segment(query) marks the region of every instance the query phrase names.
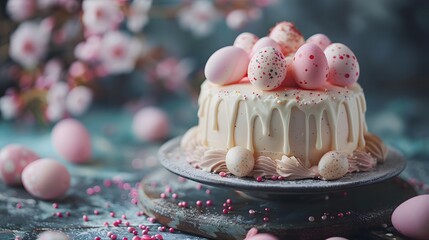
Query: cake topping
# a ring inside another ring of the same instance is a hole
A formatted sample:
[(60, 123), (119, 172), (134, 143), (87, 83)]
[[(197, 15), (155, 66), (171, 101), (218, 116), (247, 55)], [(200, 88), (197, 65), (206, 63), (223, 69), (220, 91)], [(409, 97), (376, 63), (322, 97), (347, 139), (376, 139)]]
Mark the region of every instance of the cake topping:
[(304, 39), (302, 35), (298, 29), (297, 29), (293, 23), (287, 22), (280, 22), (272, 29), (269, 35), (269, 37), (270, 37), (278, 43), (281, 48), (283, 54), (286, 56), (290, 54), (295, 52), (303, 43), (304, 45)]
[(263, 37), (257, 41), (253, 47), (251, 54), (252, 57), (255, 53), (256, 53), (261, 49), (267, 47), (272, 47), (278, 50), (279, 51), (281, 51), (281, 49), (279, 45), (274, 40), (269, 37)]
[(348, 153), (339, 151), (330, 151), (328, 152), (322, 156), (318, 165), (318, 171), (322, 178), (326, 180), (333, 180), (338, 179), (342, 177), (348, 172), (349, 168), (349, 166)]
[(370, 133), (366, 133), (364, 136), (365, 142), (365, 150), (369, 153), (375, 158), (376, 158), (377, 162), (384, 162), (387, 157), (387, 154), (388, 150), (386, 146), (383, 142), (379, 137), (375, 135)]
[(259, 176), (265, 176), (270, 177), (278, 175), (277, 170), (276, 171), (277, 165), (276, 160), (266, 156), (260, 156), (255, 160), (255, 165), (252, 172), (248, 175), (255, 177), (255, 178)]
[(238, 81), (246, 75), (249, 62), (249, 57), (246, 51), (241, 48), (232, 46), (228, 46), (220, 49), (213, 54), (208, 60), (205, 67), (205, 75), (208, 80), (216, 84), (220, 85), (224, 85), (234, 83)]
[(199, 166), (203, 171), (210, 172), (226, 172), (229, 170), (226, 168), (225, 161), (226, 150), (216, 149), (212, 149), (214, 150), (207, 150), (204, 154), (200, 162), (199, 161)]
[(372, 170), (375, 167), (377, 163), (376, 159), (366, 152), (358, 150), (356, 150), (348, 157), (349, 161), (349, 172), (353, 172), (368, 171)]
[(303, 88), (308, 89), (317, 89), (323, 87), (326, 83), (327, 78), (329, 69), (327, 60), (323, 52), (319, 47), (314, 44), (310, 43), (306, 43), (299, 48), (294, 57), (292, 64), (294, 71), (295, 80), (298, 85)]
[(259, 89), (264, 90), (271, 90), (279, 87), (282, 82), (286, 76), (286, 61), (282, 53), (276, 49), (272, 47), (266, 47), (261, 49), (256, 53), (255, 53), (250, 62), (248, 69), (248, 77), (251, 83)]
[(331, 41), (326, 35), (319, 33), (320, 34), (316, 34), (307, 39), (306, 43), (312, 43), (318, 46), (322, 51), (326, 49), (331, 43)]
[(259, 39), (260, 38), (251, 33), (245, 32), (243, 32), (237, 36), (234, 42), (233, 46), (241, 48), (247, 52), (249, 54), (251, 54), (252, 50), (252, 49), (255, 44)]
[(253, 153), (249, 150), (245, 148), (240, 146), (238, 146), (231, 148), (227, 153), (225, 159), (226, 165), (229, 171), (230, 172), (236, 176), (241, 177), (247, 176), (252, 170), (254, 166), (255, 162), (253, 155)]
[(289, 180), (301, 179), (310, 178), (315, 178), (317, 175), (317, 171), (313, 168), (309, 168), (305, 167), (301, 161), (293, 156), (289, 157), (287, 156), (283, 156), (277, 163), (277, 173), (281, 176)]
[(334, 43), (325, 48), (324, 52), (328, 61), (329, 69), (329, 74), (328, 81), (336, 85), (343, 86), (349, 86), (357, 82), (360, 72), (359, 65), (354, 53), (346, 46), (340, 43)]

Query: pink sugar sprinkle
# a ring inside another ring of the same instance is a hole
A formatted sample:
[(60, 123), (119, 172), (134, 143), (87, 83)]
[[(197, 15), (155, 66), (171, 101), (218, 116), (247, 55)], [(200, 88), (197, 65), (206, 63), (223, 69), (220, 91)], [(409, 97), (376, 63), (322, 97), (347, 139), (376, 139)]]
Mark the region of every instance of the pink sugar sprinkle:
[(54, 209), (57, 209), (59, 206), (59, 204), (57, 203), (53, 203), (52, 205)]
[(142, 234), (141, 240), (151, 240), (152, 239), (150, 235), (144, 234), (143, 236)]
[(202, 201), (201, 200), (197, 200), (196, 203), (197, 206), (200, 207), (203, 205)]
[(112, 211), (111, 213), (110, 211), (110, 216), (113, 217), (115, 217), (115, 213)]
[(165, 193), (171, 193), (172, 192), (172, 188), (170, 186), (166, 186), (165, 189)]
[(89, 217), (87, 215), (83, 215), (82, 219), (83, 217), (83, 221), (87, 222), (88, 220), (89, 222)]
[(161, 240), (163, 240), (163, 238), (161, 234), (157, 234), (155, 235), (154, 235), (156, 239)]
[(256, 179), (257, 182), (262, 182), (263, 180), (262, 176), (258, 176)]
[(125, 226), (128, 227), (131, 225), (130, 222), (126, 221), (128, 222), (125, 222)]
[(70, 212), (66, 212), (66, 216), (69, 217), (71, 216), (71, 213)]
[(224, 177), (228, 176), (227, 175), (226, 172), (219, 172), (219, 176)]
[(207, 206), (212, 206), (213, 204), (212, 200), (207, 200), (206, 203)]
[(134, 227), (128, 227), (127, 231), (130, 233), (131, 233), (136, 230), (135, 229)]
[(132, 198), (131, 201), (132, 204), (137, 205), (138, 204), (138, 200), (136, 198)]
[(91, 196), (92, 195), (95, 193), (93, 189), (92, 188), (88, 188), (86, 191), (87, 194)]
[(206, 194), (210, 195), (208, 194), (211, 194), (211, 190), (210, 189), (206, 189), (205, 193), (206, 191)]
[(142, 232), (142, 234), (146, 234), (150, 231), (148, 229), (144, 229)]
[(172, 233), (176, 232), (175, 231), (175, 229), (173, 228), (169, 228), (169, 232)]
[(172, 196), (175, 200), (176, 199), (178, 198), (178, 194), (174, 193), (173, 192)]
[(138, 235), (138, 232), (139, 231), (135, 230), (131, 232), (135, 235)]
[(93, 187), (94, 192), (97, 193), (101, 192), (101, 187), (97, 185)]
[(22, 208), (22, 204), (20, 202), (16, 204), (16, 207), (17, 209), (21, 209)]
[(116, 240), (117, 239), (117, 235), (113, 234), (109, 237), (113, 240)]
[(142, 239), (138, 236), (135, 236), (131, 239), (134, 240), (140, 240)]
[(95, 240), (101, 240), (101, 237), (98, 236), (93, 239)]
[(58, 218), (62, 218), (63, 216), (64, 215), (60, 212), (57, 212), (56, 215)]
[(124, 214), (120, 217), (122, 217), (122, 219), (127, 219), (126, 215)]
[(196, 188), (197, 190), (201, 190), (202, 189), (202, 185), (201, 184), (197, 184)]
[(167, 196), (165, 193), (161, 193), (160, 196), (163, 200), (164, 199), (168, 197)]
[(103, 185), (106, 187), (111, 187), (112, 185), (112, 181), (110, 179), (106, 179), (103, 181)]
[(113, 233), (109, 231), (108, 233), (107, 231), (107, 235), (110, 239), (111, 235), (113, 235)]

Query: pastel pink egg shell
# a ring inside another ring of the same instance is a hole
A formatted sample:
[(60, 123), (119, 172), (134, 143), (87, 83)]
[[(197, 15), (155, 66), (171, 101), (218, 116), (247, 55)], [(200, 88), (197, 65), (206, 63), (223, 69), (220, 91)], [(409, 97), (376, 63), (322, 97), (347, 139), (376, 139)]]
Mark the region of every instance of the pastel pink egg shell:
[(288, 87), (298, 87), (298, 85), (295, 80), (293, 65), (292, 64), (294, 55), (290, 55), (285, 58), (286, 62), (286, 67), (287, 71), (286, 76), (281, 85), (281, 86)]
[(283, 54), (286, 56), (297, 51), (297, 49), (303, 45), (304, 43), (304, 39), (300, 31), (296, 28), (294, 24), (290, 22), (280, 22), (275, 25), (272, 29), (269, 34), (269, 37), (276, 41), (279, 45), (281, 49)]
[(260, 39), (254, 44), (254, 45), (252, 49), (250, 57), (251, 56), (252, 56), (256, 53), (261, 49), (267, 47), (272, 47), (280, 51), (281, 51), (281, 49), (279, 45), (278, 45), (276, 41), (275, 41), (269, 37), (264, 37)]
[(78, 121), (70, 118), (62, 120), (56, 124), (51, 133), (52, 142), (54, 147), (60, 155), (62, 157), (68, 161), (79, 164), (87, 162), (90, 160), (92, 153), (91, 140), (90, 135), (84, 125)]
[(206, 64), (204, 72), (207, 79), (211, 82), (218, 85), (225, 85), (229, 84), (234, 83), (240, 80), (245, 76), (247, 72), (247, 68), (250, 60), (248, 55), (246, 51), (241, 48), (232, 46), (228, 46), (220, 49), (211, 55)]
[(394, 211), (391, 218), (392, 223), (396, 230), (397, 230), (402, 234), (412, 239), (425, 240), (429, 239), (429, 195), (425, 194), (414, 197), (404, 202), (397, 207)]
[(57, 199), (65, 195), (70, 186), (70, 175), (66, 167), (57, 161), (52, 159), (45, 158), (31, 163), (26, 167), (22, 173), (22, 182), (24, 186), (28, 193), (37, 198), (48, 200)]
[(355, 55), (348, 47), (343, 44), (339, 43), (333, 43), (327, 47), (324, 51), (328, 62), (329, 70), (329, 74), (328, 81), (336, 85), (343, 86), (350, 86), (357, 82), (360, 72), (359, 64), (357, 59)]
[(249, 54), (251, 54), (252, 50), (252, 49), (255, 44), (259, 39), (260, 38), (253, 34), (248, 32), (243, 32), (237, 36), (234, 42), (233, 46), (241, 48), (247, 52)]
[(313, 35), (307, 39), (306, 43), (312, 43), (318, 46), (319, 47), (323, 50), (325, 50), (327, 46), (328, 46), (331, 44), (331, 40), (325, 35), (320, 33)]
[(162, 110), (158, 108), (154, 107), (146, 107), (141, 109), (134, 115), (133, 122), (133, 130), (134, 134), (139, 140), (146, 141), (157, 141), (166, 138), (170, 130), (170, 126), (167, 114)]
[(7, 185), (12, 186), (18, 186), (22, 184), (21, 179), (21, 175), (24, 168), (30, 163), (40, 158), (39, 156), (31, 150), (23, 146), (15, 144), (11, 144), (2, 148), (0, 152), (0, 177)]
[(305, 89), (316, 89), (321, 88), (326, 85), (326, 81), (328, 76), (329, 69), (327, 60), (323, 52), (319, 47), (314, 44), (310, 43), (306, 43), (298, 49), (298, 50), (295, 54), (292, 64), (294, 71), (294, 75), (296, 83), (301, 87)]
[(286, 61), (283, 55), (280, 51), (275, 48), (271, 47), (266, 47), (259, 50), (252, 58), (248, 68), (248, 77), (252, 85), (256, 87), (261, 90), (272, 90), (280, 86), (285, 78), (287, 69), (286, 68)]

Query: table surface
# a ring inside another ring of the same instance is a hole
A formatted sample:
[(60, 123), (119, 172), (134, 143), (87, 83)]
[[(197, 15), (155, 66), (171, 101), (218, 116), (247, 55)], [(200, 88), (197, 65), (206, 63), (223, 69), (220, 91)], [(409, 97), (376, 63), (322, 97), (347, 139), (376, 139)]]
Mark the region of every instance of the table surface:
[[(55, 201), (59, 208), (53, 208), (53, 202), (34, 199), (22, 188), (10, 188), (0, 182), (0, 239), (12, 239), (16, 236), (26, 239), (35, 239), (40, 232), (51, 229), (60, 230), (66, 233), (73, 239), (94, 239), (97, 235), (106, 240), (108, 231), (118, 234), (119, 240), (127, 236), (130, 240), (133, 235), (127, 232), (126, 221), (132, 226), (145, 225), (150, 228), (149, 235), (160, 234), (166, 239), (204, 239), (177, 230), (173, 233), (162, 232), (161, 225), (139, 214), (140, 210), (133, 199), (137, 197), (135, 190), (136, 186), (143, 177), (161, 167), (156, 155), (161, 143), (140, 143), (132, 137), (131, 131), (132, 113), (122, 109), (113, 109), (97, 108), (81, 119), (91, 133), (94, 152), (92, 161), (85, 165), (73, 165), (66, 162), (54, 151), (50, 138), (50, 127), (40, 127), (11, 122), (0, 122), (0, 147), (10, 143), (17, 143), (26, 145), (44, 157), (52, 157), (66, 164), (72, 175), (72, 185), (65, 199)], [(429, 193), (429, 187), (424, 183), (429, 183), (429, 130), (427, 126), (429, 115), (423, 110), (427, 101), (417, 98), (398, 98), (393, 96), (383, 103), (370, 98), (368, 102), (376, 102), (368, 108), (367, 121), (371, 130), (378, 134), (389, 144), (403, 152), (409, 162), (401, 177), (410, 180), (418, 189), (420, 193)], [(169, 112), (170, 118), (175, 119), (170, 138), (183, 134), (195, 121), (196, 107), (183, 104)], [(121, 218), (123, 223), (118, 227), (114, 227), (112, 223)], [(91, 195), (87, 193), (88, 189), (100, 191)], [(86, 223), (82, 219), (83, 214), (90, 218)], [(98, 210), (99, 214), (95, 215), (93, 210)], [(115, 213), (114, 217), (110, 216), (111, 211)], [(104, 186), (111, 182), (112, 186)], [(126, 219), (122, 219), (122, 215), (126, 215)], [(110, 227), (105, 226), (106, 221)], [(56, 215), (60, 213), (62, 217)]]

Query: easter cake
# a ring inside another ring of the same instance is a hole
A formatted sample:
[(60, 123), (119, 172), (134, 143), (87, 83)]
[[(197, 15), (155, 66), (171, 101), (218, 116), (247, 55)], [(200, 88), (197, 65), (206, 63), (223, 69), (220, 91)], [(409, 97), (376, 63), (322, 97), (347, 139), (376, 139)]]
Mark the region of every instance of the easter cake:
[(240, 177), (269, 178), (275, 180), (292, 180), (310, 178), (330, 180), (338, 179), (349, 173), (371, 170), (386, 159), (387, 148), (378, 137), (368, 132), (365, 120), (366, 103), (363, 91), (357, 82), (359, 75), (359, 65), (355, 55), (346, 45), (339, 43), (332, 43), (328, 37), (322, 34), (316, 34), (306, 40), (293, 24), (288, 22), (281, 22), (271, 29), (269, 35), (260, 39), (251, 33), (242, 33), (236, 39), (233, 46), (224, 47), (215, 52), (208, 60), (205, 69), (206, 81), (202, 84), (199, 98), (198, 125), (190, 129), (182, 138), (181, 145), (187, 156), (187, 161), (195, 167), (208, 172), (218, 173), (224, 176), (230, 174)]

